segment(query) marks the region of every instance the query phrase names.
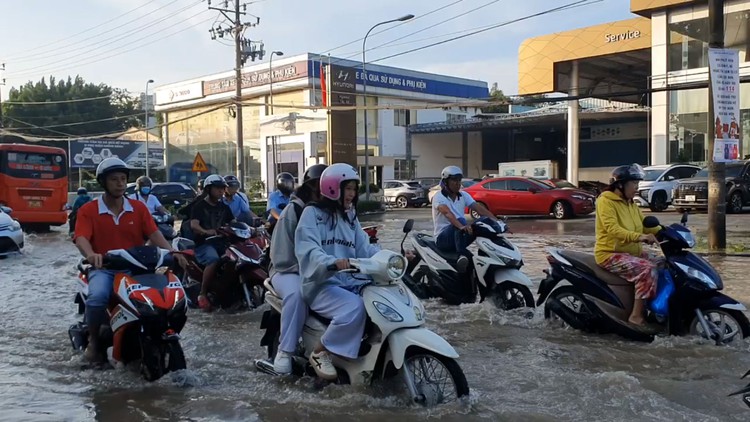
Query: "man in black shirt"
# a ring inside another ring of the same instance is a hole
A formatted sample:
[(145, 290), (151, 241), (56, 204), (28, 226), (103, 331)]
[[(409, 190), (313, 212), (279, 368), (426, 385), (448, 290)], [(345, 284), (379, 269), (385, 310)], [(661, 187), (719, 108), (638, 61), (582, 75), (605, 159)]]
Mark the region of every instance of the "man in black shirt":
[(191, 221), (190, 226), (195, 236), (196, 247), (195, 252), (196, 260), (205, 267), (204, 269), (200, 295), (198, 297), (198, 306), (206, 312), (211, 311), (211, 306), (206, 296), (210, 284), (214, 279), (220, 258), (225, 250), (215, 242), (207, 243), (206, 238), (217, 235), (216, 229), (231, 222), (234, 218), (231, 210), (221, 199), (227, 186), (223, 178), (218, 175), (209, 175), (204, 182), (204, 191), (207, 195), (204, 200), (199, 201), (193, 205), (191, 212)]

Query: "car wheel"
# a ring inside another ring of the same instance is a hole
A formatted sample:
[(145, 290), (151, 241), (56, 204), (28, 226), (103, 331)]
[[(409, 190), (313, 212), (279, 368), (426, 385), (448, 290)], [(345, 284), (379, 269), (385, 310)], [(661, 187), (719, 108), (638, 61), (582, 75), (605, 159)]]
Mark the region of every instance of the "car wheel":
[(571, 218), (573, 213), (571, 207), (567, 202), (561, 201), (556, 201), (552, 206), (552, 212), (553, 216), (557, 219), (566, 219)]
[[(471, 217), (476, 220), (482, 217), (482, 216), (473, 209), (471, 209), (470, 212)], [(479, 202), (478, 202), (476, 203), (478, 204), (486, 208), (488, 207), (483, 203)]]
[(649, 205), (650, 210), (654, 212), (660, 212), (665, 211), (668, 207), (667, 199), (665, 191), (657, 191), (652, 196), (652, 200)]
[(742, 196), (740, 192), (734, 192), (730, 197), (728, 203), (727, 210), (729, 213), (736, 214), (741, 213), (743, 209), (743, 201)]
[(407, 208), (408, 206), (408, 201), (406, 197), (402, 196), (398, 196), (396, 199), (396, 205), (400, 208)]

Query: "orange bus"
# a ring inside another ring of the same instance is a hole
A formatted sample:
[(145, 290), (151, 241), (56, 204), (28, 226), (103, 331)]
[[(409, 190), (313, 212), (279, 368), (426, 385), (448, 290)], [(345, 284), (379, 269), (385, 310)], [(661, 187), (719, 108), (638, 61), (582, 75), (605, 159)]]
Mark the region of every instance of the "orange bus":
[(0, 144), (0, 205), (11, 207), (13, 217), (23, 224), (32, 225), (64, 225), (67, 221), (67, 213), (65, 209), (68, 197), (68, 183), (66, 153), (64, 149), (44, 146), (19, 144)]

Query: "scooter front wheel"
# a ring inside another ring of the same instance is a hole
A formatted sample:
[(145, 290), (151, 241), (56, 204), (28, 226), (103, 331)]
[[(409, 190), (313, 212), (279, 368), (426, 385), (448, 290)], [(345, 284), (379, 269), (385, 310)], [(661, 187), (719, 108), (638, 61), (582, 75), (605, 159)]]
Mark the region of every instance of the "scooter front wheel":
[(414, 401), (426, 407), (430, 407), (456, 401), (469, 394), (469, 386), (462, 369), (454, 359), (443, 356), (431, 351), (419, 348), (410, 348), (402, 368), (407, 386), (407, 391)]
[(508, 281), (498, 284), (491, 292), (489, 296), (497, 308), (504, 310), (509, 310), (526, 307), (533, 308), (535, 307), (533, 295), (529, 288), (523, 285)]
[(689, 331), (691, 335), (695, 335), (714, 340), (719, 344), (728, 344), (736, 340), (740, 340), (750, 336), (750, 323), (745, 315), (741, 311), (726, 309), (710, 308), (701, 310), (705, 318), (707, 324), (711, 332), (707, 334), (698, 316), (694, 317), (689, 327)]

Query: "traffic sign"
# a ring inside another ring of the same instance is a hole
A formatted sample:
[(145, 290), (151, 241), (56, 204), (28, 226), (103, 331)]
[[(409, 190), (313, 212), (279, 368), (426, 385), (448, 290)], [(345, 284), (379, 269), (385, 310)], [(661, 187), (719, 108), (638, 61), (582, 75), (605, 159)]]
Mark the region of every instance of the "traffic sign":
[(193, 162), (192, 168), (192, 172), (208, 172), (209, 170), (206, 163), (200, 153), (196, 153), (196, 155)]

